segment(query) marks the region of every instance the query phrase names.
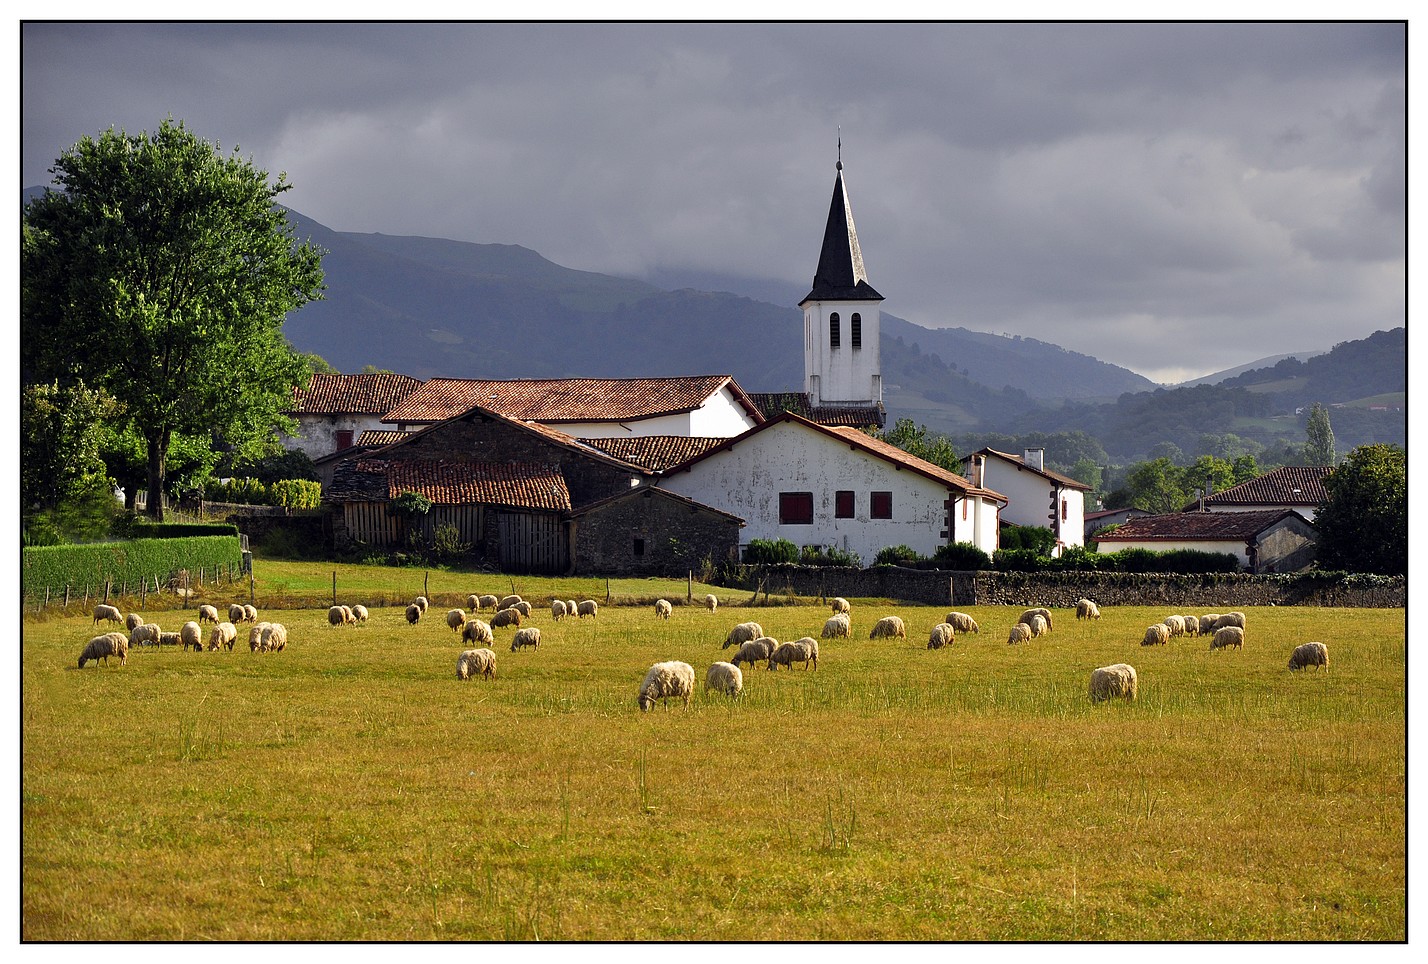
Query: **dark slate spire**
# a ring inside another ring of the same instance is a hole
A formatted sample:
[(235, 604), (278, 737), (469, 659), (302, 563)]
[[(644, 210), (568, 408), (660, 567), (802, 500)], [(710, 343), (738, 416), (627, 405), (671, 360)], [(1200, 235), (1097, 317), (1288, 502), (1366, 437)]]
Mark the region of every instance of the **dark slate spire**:
[(810, 301), (838, 301), (859, 300), (880, 301), (885, 300), (867, 281), (861, 253), (843, 179), (841, 159), (839, 160), (833, 194), (819, 261), (811, 292), (800, 302), (800, 306)]

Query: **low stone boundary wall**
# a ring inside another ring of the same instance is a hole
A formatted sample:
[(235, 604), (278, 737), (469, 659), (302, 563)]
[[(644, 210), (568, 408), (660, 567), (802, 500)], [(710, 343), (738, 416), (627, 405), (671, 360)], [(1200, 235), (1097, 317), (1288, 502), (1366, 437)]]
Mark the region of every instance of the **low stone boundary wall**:
[(1313, 573), (1257, 575), (1235, 573), (1183, 574), (1076, 572), (1033, 573), (980, 571), (916, 570), (891, 565), (865, 569), (791, 566), (749, 570), (741, 588), (752, 590), (760, 586), (771, 595), (878, 597), (928, 605), (995, 605), (1073, 608), (1078, 598), (1089, 598), (1101, 605), (1164, 605), (1200, 608), (1232, 608), (1275, 605), (1392, 608), (1406, 608), (1406, 580), (1401, 576)]

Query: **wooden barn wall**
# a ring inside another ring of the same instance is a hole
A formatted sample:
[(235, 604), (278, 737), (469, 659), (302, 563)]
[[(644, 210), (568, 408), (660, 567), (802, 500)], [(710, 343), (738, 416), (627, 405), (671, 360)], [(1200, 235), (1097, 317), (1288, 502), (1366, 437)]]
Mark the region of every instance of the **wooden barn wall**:
[(566, 572), (569, 562), (567, 537), (564, 523), (554, 514), (513, 512), (508, 511), (498, 514), (500, 566), (504, 572), (558, 574)]

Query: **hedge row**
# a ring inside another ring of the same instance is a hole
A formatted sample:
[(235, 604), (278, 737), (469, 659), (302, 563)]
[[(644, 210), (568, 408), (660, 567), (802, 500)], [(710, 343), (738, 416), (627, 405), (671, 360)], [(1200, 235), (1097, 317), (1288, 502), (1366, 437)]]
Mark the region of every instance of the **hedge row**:
[(321, 503), (321, 483), (314, 481), (285, 479), (266, 484), (254, 478), (235, 478), (225, 482), (214, 482), (205, 487), (204, 500), (238, 504), (281, 506), (300, 509), (318, 508)]
[(238, 526), (231, 523), (149, 523), (141, 517), (136, 517), (124, 527), (114, 526), (115, 533), (133, 539), (141, 538), (162, 539), (192, 537), (239, 535)]
[(196, 576), (199, 567), (213, 571), (225, 566), (240, 567), (243, 559), (237, 535), (157, 539), (143, 538), (121, 542), (79, 545), (29, 547), (22, 549), (22, 585), (25, 596), (40, 598), (49, 589), (52, 595), (62, 592), (66, 585), (75, 591), (100, 591), (107, 581), (116, 587), (123, 585), (135, 586), (142, 581), (151, 581), (156, 577), (164, 584), (177, 570), (188, 569)]

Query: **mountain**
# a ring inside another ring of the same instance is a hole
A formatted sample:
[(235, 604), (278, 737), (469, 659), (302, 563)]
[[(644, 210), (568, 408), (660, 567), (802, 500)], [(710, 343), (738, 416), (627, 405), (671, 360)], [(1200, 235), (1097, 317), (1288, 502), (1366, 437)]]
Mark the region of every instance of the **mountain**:
[(1308, 351), (1294, 352), (1270, 356), (1194, 379), (1185, 381), (1169, 387), (1191, 387), (1203, 384), (1218, 384), (1226, 380), (1245, 373), (1271, 367), (1282, 361), (1293, 358), (1303, 361), (1325, 353), (1326, 348)]

